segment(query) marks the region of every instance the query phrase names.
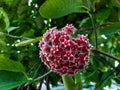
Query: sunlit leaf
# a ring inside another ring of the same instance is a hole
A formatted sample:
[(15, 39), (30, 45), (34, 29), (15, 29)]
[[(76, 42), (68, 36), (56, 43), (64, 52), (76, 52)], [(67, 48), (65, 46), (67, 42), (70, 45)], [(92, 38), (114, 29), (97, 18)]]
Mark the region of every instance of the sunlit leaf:
[(46, 18), (58, 18), (72, 13), (79, 12), (86, 12), (85, 9), (81, 8), (85, 6), (82, 5), (82, 0), (48, 0), (40, 7), (40, 11), (39, 9), (41, 15)]

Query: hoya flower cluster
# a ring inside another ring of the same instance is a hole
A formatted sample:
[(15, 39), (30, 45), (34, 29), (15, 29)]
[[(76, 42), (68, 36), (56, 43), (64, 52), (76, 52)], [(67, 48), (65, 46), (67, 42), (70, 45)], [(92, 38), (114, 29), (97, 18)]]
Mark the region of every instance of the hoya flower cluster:
[(41, 50), (40, 51), (40, 56), (45, 65), (47, 65), (52, 71), (56, 72), (61, 75), (70, 75), (72, 76), (77, 72), (86, 68), (88, 64), (89, 54), (90, 49), (89, 44), (89, 43), (88, 39), (84, 36), (78, 35), (78, 37), (77, 38), (73, 38), (71, 35), (71, 33), (74, 33), (76, 29), (75, 29), (73, 25), (69, 24), (68, 24), (60, 31), (58, 31), (55, 27), (48, 30), (47, 31), (43, 36), (43, 39), (40, 41), (39, 46)]

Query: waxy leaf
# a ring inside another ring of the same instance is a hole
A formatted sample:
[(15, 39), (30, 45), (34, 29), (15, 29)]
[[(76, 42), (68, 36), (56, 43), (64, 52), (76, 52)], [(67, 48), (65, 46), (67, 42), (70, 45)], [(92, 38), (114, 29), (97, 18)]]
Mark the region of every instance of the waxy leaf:
[(120, 22), (116, 22), (116, 23), (110, 25), (103, 28), (99, 29), (100, 34), (109, 35), (116, 34), (114, 33), (120, 32)]
[(46, 18), (58, 18), (72, 13), (81, 12), (85, 12), (85, 9), (83, 9), (84, 6), (82, 4), (82, 0), (46, 0), (46, 2), (40, 7), (40, 11), (39, 9), (41, 15)]
[(20, 62), (16, 61), (10, 60), (6, 57), (4, 57), (4, 56), (0, 54), (0, 70), (4, 70), (8, 71), (19, 72), (25, 73), (25, 68), (24, 67)]
[(9, 90), (13, 88), (17, 87), (25, 83), (26, 81), (27, 83), (27, 80), (25, 76), (24, 75), (24, 74), (17, 72), (4, 71), (0, 70), (0, 90)]

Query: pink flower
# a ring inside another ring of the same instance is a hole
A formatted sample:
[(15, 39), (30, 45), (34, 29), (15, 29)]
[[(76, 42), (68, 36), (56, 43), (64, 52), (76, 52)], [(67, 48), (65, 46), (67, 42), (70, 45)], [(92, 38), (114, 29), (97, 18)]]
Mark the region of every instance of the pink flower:
[(74, 26), (71, 24), (67, 24), (62, 30), (68, 33), (73, 33), (74, 34), (76, 30)]
[(60, 31), (58, 31), (57, 28), (52, 28), (47, 31), (43, 36), (43, 39), (40, 41), (39, 46), (41, 50), (40, 51), (40, 56), (45, 65), (47, 65), (52, 71), (56, 72), (61, 75), (70, 75), (72, 76), (79, 71), (83, 70), (84, 69), (88, 66), (89, 58), (90, 47), (89, 46), (89, 40), (84, 36), (78, 35), (78, 38), (74, 38), (70, 35), (68, 34), (73, 33), (74, 33), (76, 29), (74, 27), (72, 24), (68, 24)]

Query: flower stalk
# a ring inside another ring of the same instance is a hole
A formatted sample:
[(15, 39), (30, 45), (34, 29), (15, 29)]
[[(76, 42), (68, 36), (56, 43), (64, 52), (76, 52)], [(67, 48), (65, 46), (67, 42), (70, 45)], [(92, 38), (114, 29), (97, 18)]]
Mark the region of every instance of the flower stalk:
[(62, 76), (62, 79), (64, 84), (65, 90), (79, 90), (77, 85), (75, 83), (71, 76), (65, 75), (66, 76)]

